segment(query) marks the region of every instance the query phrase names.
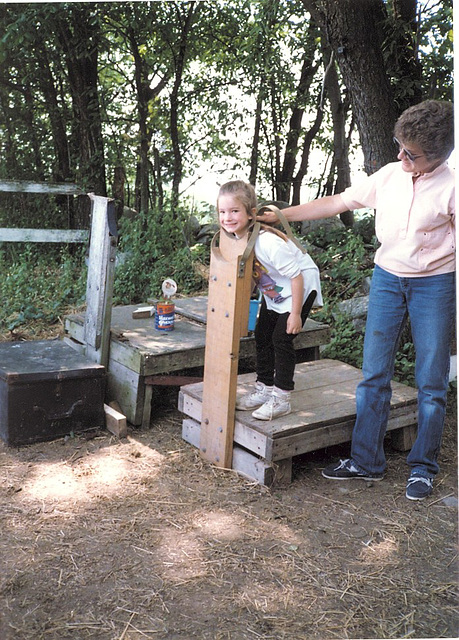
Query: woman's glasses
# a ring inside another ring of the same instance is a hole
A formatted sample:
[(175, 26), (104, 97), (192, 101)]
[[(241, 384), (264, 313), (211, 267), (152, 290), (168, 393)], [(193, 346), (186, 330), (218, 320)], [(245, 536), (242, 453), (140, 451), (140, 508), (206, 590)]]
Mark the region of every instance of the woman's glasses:
[(394, 137), (393, 140), (396, 145), (397, 145), (399, 149), (399, 153), (401, 152), (407, 157), (409, 161), (413, 162), (417, 159), (421, 157), (424, 157), (424, 154), (421, 154), (415, 155), (405, 148), (404, 148), (396, 137)]

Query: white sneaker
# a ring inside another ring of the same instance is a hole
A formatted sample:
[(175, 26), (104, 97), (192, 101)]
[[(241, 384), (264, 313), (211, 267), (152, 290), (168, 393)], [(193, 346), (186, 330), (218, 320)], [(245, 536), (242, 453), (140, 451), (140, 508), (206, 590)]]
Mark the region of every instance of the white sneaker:
[(250, 393), (249, 393), (236, 400), (236, 410), (250, 410), (255, 409), (263, 405), (272, 395), (273, 387), (269, 387), (261, 382), (256, 382), (254, 390)]
[(291, 411), (290, 396), (290, 392), (283, 391), (274, 387), (272, 395), (265, 403), (252, 413), (252, 417), (256, 418), (256, 419), (269, 421), (275, 418), (289, 414)]

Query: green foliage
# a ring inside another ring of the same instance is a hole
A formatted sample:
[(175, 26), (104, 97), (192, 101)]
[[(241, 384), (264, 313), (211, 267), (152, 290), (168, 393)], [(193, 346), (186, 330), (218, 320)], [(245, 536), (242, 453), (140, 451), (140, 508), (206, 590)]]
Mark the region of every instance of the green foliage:
[[(314, 121), (325, 72), (321, 43), (326, 39), (301, 0), (219, 0), (215, 2), (4, 3), (0, 15), (0, 59), (2, 66), (0, 129), (0, 178), (76, 182), (87, 191), (100, 190), (106, 178), (108, 195), (115, 170), (121, 168), (125, 175), (125, 205), (137, 208), (140, 185), (149, 187), (151, 200), (161, 204), (162, 193), (177, 183), (193, 182), (203, 170), (248, 175), (250, 168), (257, 169), (257, 184), (273, 190), (286, 179), (278, 173), (292, 162), (298, 167), (306, 134)], [(416, 25), (391, 18), (384, 47), (388, 73), (398, 101), (411, 102), (414, 90), (421, 87), (423, 97), (452, 98), (452, 2), (419, 3)], [(334, 140), (326, 90), (322, 128), (315, 137), (312, 146), (327, 153)], [(38, 206), (12, 211), (16, 226), (46, 226)], [(308, 179), (320, 185), (323, 180), (321, 162), (308, 162)], [(420, 63), (419, 75), (417, 65), (406, 70), (404, 64), (410, 58)], [(371, 4), (389, 9), (394, 3), (379, 0)], [(187, 16), (192, 14), (191, 29), (185, 30)], [(254, 136), (259, 113), (260, 136)], [(183, 58), (183, 72), (178, 73), (178, 61)], [(369, 41), (369, 55), (378, 43)], [(171, 97), (177, 97), (174, 113)], [(406, 40), (409, 47), (399, 46)]]
[(0, 269), (2, 276), (0, 318), (0, 332), (12, 331), (32, 325), (52, 325), (71, 305), (81, 305), (84, 300), (86, 285), (86, 270), (82, 248), (75, 253), (66, 248), (51, 247), (44, 245), (18, 245), (12, 248), (0, 249)]
[(116, 271), (114, 294), (114, 304), (133, 304), (145, 301), (150, 297), (161, 297), (161, 283), (167, 278), (173, 278), (177, 283), (179, 294), (195, 292), (208, 284), (197, 266), (208, 261), (208, 249), (199, 245), (189, 248), (186, 244), (182, 229), (183, 223), (170, 212), (151, 211), (146, 214), (139, 214), (133, 219), (123, 219), (120, 226), (121, 238), (119, 249), (121, 259)]
[[(363, 280), (372, 273), (376, 241), (367, 243), (358, 230), (367, 238), (370, 221), (366, 220), (356, 226), (356, 229), (341, 229), (327, 230), (321, 229), (308, 235), (308, 241), (313, 245), (324, 247), (322, 251), (313, 252), (313, 257), (320, 269), (324, 304), (323, 308), (313, 316), (315, 320), (329, 324), (331, 329), (331, 339), (322, 352), (322, 357), (340, 360), (359, 368), (362, 366), (364, 333), (355, 328), (351, 317), (342, 313), (338, 306), (341, 301), (363, 294), (362, 287)], [(415, 385), (414, 372), (415, 354), (410, 332), (408, 327), (403, 333), (401, 343), (396, 357), (394, 379), (411, 386)]]
[(363, 356), (363, 335), (355, 330), (351, 320), (348, 316), (338, 313), (328, 321), (331, 326), (331, 339), (322, 352), (322, 357), (339, 360), (354, 366), (361, 368)]
[(326, 294), (328, 299), (335, 299), (342, 300), (344, 295), (351, 298), (361, 285), (364, 278), (371, 274), (375, 247), (374, 243), (366, 243), (363, 237), (353, 229), (345, 229), (341, 228), (329, 229), (319, 227), (317, 231), (308, 236), (308, 240), (314, 244), (324, 249), (315, 256), (320, 268)]

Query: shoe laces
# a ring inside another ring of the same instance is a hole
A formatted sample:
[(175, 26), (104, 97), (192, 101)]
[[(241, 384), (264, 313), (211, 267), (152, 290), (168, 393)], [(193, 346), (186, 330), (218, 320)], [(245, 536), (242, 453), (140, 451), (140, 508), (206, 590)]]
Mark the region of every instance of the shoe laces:
[(345, 460), (340, 460), (340, 462), (336, 469), (337, 470), (342, 469), (346, 469), (350, 471), (358, 471), (356, 467), (355, 467), (350, 459), (343, 459)]
[(422, 482), (428, 486), (428, 487), (432, 487), (433, 483), (433, 482), (431, 478), (427, 478), (423, 476), (417, 475), (412, 475), (408, 480), (407, 485), (409, 486), (417, 482)]
[(267, 386), (262, 383), (257, 383), (253, 389), (250, 395), (253, 396), (259, 395), (260, 394), (267, 393)]

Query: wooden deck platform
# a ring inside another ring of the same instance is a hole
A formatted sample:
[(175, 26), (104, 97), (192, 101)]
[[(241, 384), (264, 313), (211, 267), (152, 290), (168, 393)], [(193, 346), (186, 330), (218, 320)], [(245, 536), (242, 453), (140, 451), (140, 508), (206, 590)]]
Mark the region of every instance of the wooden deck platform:
[[(108, 371), (108, 390), (109, 400), (116, 400), (131, 424), (148, 426), (150, 420), (153, 377), (203, 366), (204, 362), (207, 304), (207, 296), (197, 296), (175, 300), (176, 309), (175, 326), (174, 331), (166, 332), (154, 330), (154, 317), (133, 319), (132, 312), (142, 306), (147, 306), (150, 302), (137, 305), (117, 306), (112, 309)], [(298, 363), (319, 358), (319, 346), (329, 343), (330, 331), (328, 326), (308, 319), (302, 331), (295, 340), (295, 345)], [(66, 339), (77, 349), (84, 350), (84, 314), (73, 314), (65, 318)], [(255, 344), (253, 335), (241, 339), (240, 352), (240, 361), (253, 359), (255, 355)]]
[[(297, 455), (344, 442), (350, 441), (355, 418), (355, 389), (363, 374), (359, 369), (335, 360), (317, 360), (297, 365), (295, 375), (295, 390), (292, 394), (292, 414), (267, 422), (253, 419), (250, 411), (236, 411), (232, 468), (266, 485), (291, 481), (292, 458)], [(391, 433), (393, 445), (401, 451), (411, 448), (416, 430), (417, 416), (417, 390), (394, 381), (388, 429)], [(183, 421), (182, 438), (197, 448), (200, 444), (200, 427), (202, 407), (202, 382), (181, 387), (179, 398), (179, 410), (186, 416)], [(255, 374), (251, 373), (238, 376), (238, 394), (246, 392), (255, 381)]]

